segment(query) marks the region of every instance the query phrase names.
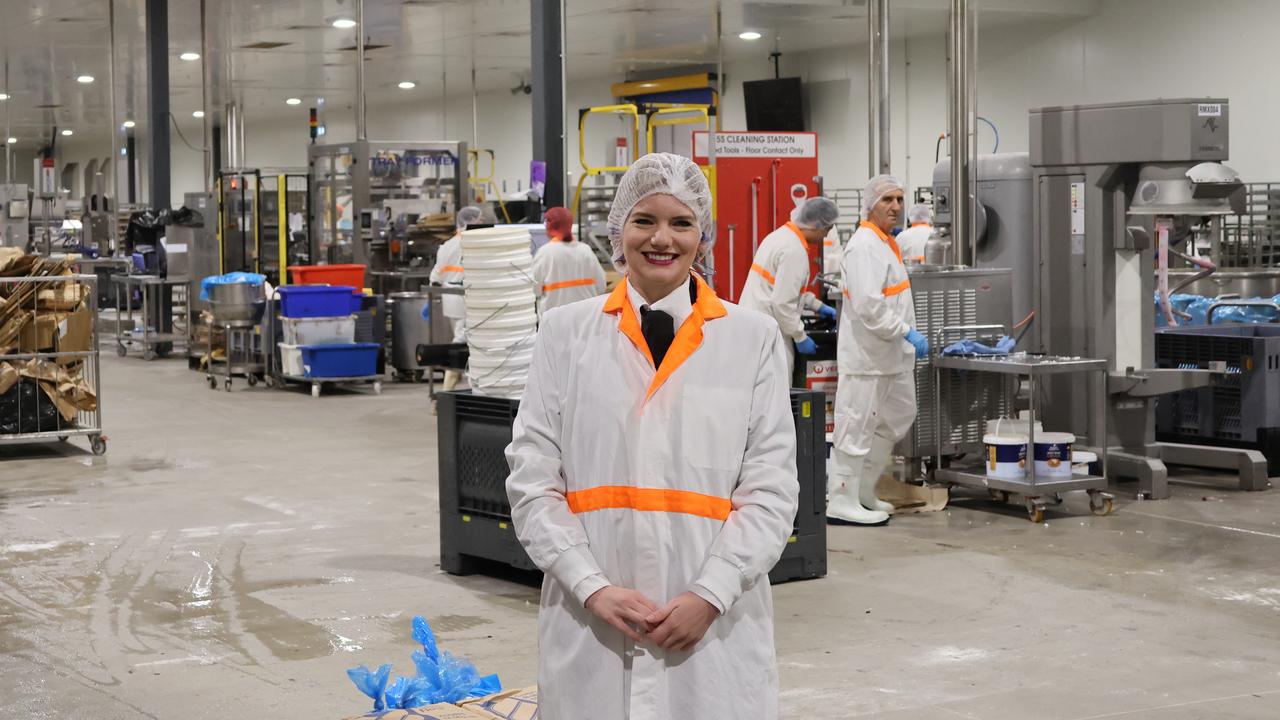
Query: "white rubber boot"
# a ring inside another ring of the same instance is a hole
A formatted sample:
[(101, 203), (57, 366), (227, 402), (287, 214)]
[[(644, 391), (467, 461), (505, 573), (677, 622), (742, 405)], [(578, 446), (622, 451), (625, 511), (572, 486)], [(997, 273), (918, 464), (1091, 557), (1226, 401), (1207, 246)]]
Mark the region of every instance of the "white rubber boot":
[(890, 519), (887, 513), (865, 508), (858, 499), (860, 487), (866, 466), (866, 457), (853, 459), (847, 475), (842, 471), (832, 475), (832, 480), (827, 507), (827, 520), (839, 523), (861, 525), (882, 525)]
[(892, 504), (881, 500), (876, 496), (876, 486), (880, 478), (889, 466), (891, 459), (894, 442), (877, 435), (873, 439), (871, 449), (866, 462), (866, 471), (859, 485), (859, 501), (865, 507), (892, 515), (895, 509)]

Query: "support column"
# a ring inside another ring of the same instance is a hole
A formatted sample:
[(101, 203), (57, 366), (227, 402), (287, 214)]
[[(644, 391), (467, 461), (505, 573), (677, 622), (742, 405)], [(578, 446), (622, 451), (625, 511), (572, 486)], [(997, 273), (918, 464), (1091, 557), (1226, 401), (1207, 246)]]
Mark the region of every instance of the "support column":
[(563, 35), (563, 0), (531, 0), (532, 100), (533, 144), (533, 160), (546, 162), (546, 188), (544, 199), (545, 207), (565, 205), (565, 159)]
[(150, 203), (155, 210), (170, 208), (170, 128), (168, 44), (168, 0), (146, 0), (146, 41), (150, 144), (149, 152), (150, 186)]
[(974, 264), (976, 193), (972, 186), (976, 169), (974, 160), (971, 133), (974, 116), (972, 91), (975, 71), (973, 60), (972, 10), (968, 0), (951, 0), (948, 39), (948, 126), (951, 172), (950, 200), (953, 259), (956, 264), (970, 266)]

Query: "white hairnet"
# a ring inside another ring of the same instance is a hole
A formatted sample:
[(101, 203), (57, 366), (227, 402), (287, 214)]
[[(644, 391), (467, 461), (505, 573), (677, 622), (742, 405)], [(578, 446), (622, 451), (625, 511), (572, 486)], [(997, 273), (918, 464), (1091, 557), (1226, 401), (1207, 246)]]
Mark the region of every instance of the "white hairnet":
[(456, 220), (456, 226), (458, 230), (465, 230), (469, 225), (478, 224), (482, 220), (483, 214), (482, 210), (478, 207), (474, 206), (465, 206), (457, 213)]
[(871, 178), (865, 188), (862, 196), (863, 204), (862, 209), (864, 218), (869, 217), (872, 209), (881, 198), (888, 193), (896, 190), (905, 192), (905, 188), (901, 181), (894, 176), (885, 174), (881, 174)]
[(791, 219), (798, 227), (809, 229), (821, 229), (833, 227), (839, 217), (839, 210), (836, 204), (828, 198), (819, 196), (810, 198), (792, 212)]
[(907, 217), (908, 222), (912, 224), (921, 223), (932, 223), (933, 215), (932, 207), (927, 204), (919, 203), (912, 206), (909, 211)]
[(608, 216), (607, 227), (614, 264), (620, 268), (625, 264), (622, 251), (622, 235), (625, 224), (635, 205), (648, 196), (656, 194), (668, 194), (687, 206), (693, 213), (698, 223), (704, 245), (712, 240), (715, 228), (712, 216), (712, 197), (708, 183), (700, 168), (690, 158), (670, 153), (650, 153), (636, 160), (622, 177)]

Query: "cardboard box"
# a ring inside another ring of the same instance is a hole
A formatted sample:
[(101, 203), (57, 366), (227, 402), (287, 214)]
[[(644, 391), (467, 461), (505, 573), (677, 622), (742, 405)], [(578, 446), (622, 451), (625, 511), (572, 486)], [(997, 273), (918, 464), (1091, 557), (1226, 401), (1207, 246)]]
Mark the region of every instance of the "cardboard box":
[(88, 294), (88, 287), (76, 282), (70, 281), (50, 285), (39, 290), (37, 294), (37, 308), (41, 310), (66, 311), (72, 311), (79, 307)]
[(470, 701), (464, 701), (461, 706), (476, 713), (487, 720), (539, 720), (537, 686), (507, 691)]
[(442, 703), (411, 709), (398, 709), (373, 712), (349, 718), (346, 720), (481, 720), (482, 716), (460, 707), (450, 704)]
[[(31, 315), (19, 335), (18, 344), (19, 351), (28, 353), (46, 351), (69, 352), (85, 352), (91, 349), (93, 322), (92, 313), (87, 305), (82, 305), (73, 312), (50, 312)], [(77, 358), (59, 358), (60, 364), (70, 364), (76, 362)]]

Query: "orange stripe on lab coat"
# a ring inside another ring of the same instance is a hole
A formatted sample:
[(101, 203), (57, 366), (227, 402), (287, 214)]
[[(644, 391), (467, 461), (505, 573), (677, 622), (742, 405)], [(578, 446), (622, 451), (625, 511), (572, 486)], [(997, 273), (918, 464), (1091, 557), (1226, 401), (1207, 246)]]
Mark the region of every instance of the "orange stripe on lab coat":
[(608, 509), (629, 509), (639, 511), (689, 514), (723, 521), (727, 519), (733, 507), (729, 499), (687, 491), (623, 486), (601, 486), (584, 490), (566, 493), (566, 497), (570, 510), (576, 514)]
[(886, 297), (890, 297), (901, 293), (910, 289), (911, 285), (910, 280), (908, 279), (889, 287), (883, 289), (883, 295)]
[(769, 271), (759, 264), (753, 263), (750, 269), (760, 275), (768, 284), (773, 285), (775, 284), (775, 278)]
[(543, 285), (541, 289), (545, 292), (574, 287), (593, 285), (596, 281), (592, 278), (581, 278), (577, 279), (553, 283)]
[(461, 266), (444, 266), (440, 268), (441, 273), (448, 272), (456, 272), (460, 273), (465, 272), (464, 268)]

